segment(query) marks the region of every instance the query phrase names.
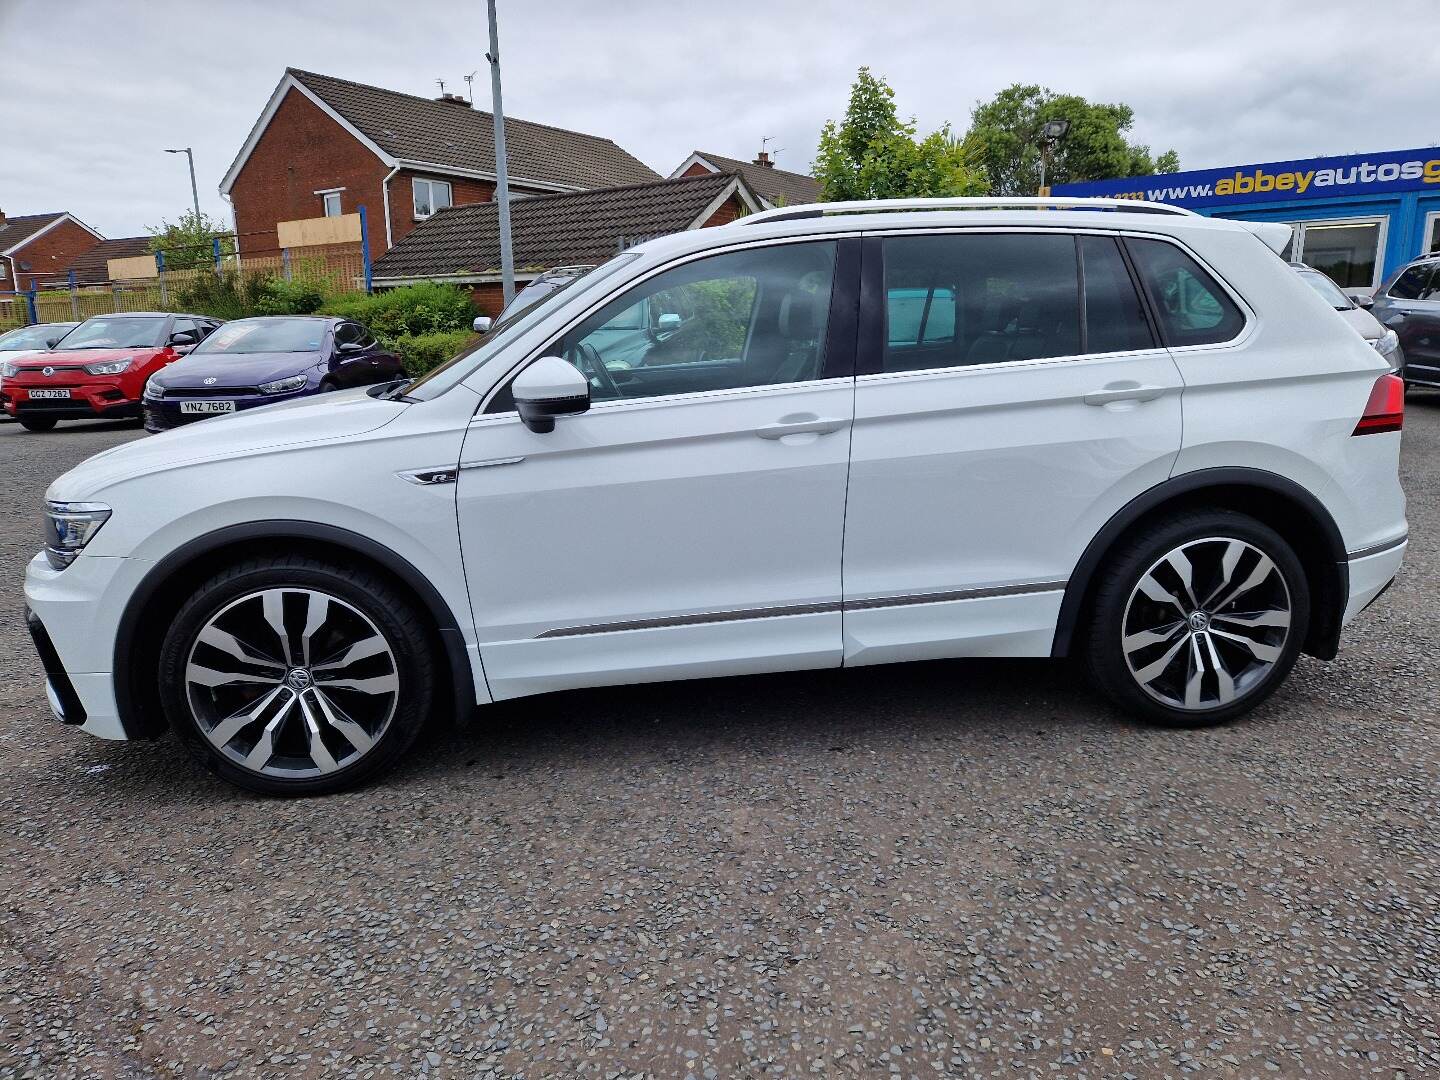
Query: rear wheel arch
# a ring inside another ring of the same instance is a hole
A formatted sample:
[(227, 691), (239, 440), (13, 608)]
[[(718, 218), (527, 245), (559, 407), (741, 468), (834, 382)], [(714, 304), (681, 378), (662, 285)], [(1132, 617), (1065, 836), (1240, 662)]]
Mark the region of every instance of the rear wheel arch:
[(360, 564), (387, 577), (413, 597), (430, 622), (452, 693), (437, 692), (436, 702), (452, 702), (456, 717), (465, 717), (476, 704), (472, 671), (457, 617), (432, 583), (408, 561), (374, 540), (339, 527), (317, 523), (279, 520), (255, 522), (228, 527), (192, 540), (158, 562), (133, 593), (118, 624), (113, 666), (116, 700), (123, 729), (131, 739), (158, 738), (167, 727), (154, 674), (162, 642), (171, 619), (199, 585), (223, 567), (265, 553), (295, 553), (349, 565)]
[(1087, 546), (1068, 581), (1052, 646), (1052, 657), (1070, 656), (1093, 598), (1098, 572), (1111, 552), (1136, 531), (1157, 520), (1181, 511), (1203, 507), (1234, 510), (1248, 515), (1277, 531), (1292, 547), (1300, 559), (1311, 592), (1312, 610), (1303, 652), (1328, 660), (1336, 656), (1348, 589), (1348, 562), (1343, 540), (1333, 518), (1316, 497), (1290, 479), (1263, 470), (1227, 467), (1200, 470), (1174, 477), (1135, 498), (1111, 518)]

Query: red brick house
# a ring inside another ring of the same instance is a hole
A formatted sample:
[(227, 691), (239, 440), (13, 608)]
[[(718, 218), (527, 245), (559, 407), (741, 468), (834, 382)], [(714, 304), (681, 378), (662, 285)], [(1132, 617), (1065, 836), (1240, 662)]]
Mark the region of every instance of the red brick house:
[[(522, 285), (544, 271), (558, 266), (601, 263), (628, 247), (659, 235), (724, 224), (762, 208), (758, 197), (739, 173), (705, 175), (518, 200), (510, 205), (516, 282)], [(374, 283), (377, 288), (394, 287), (421, 281), (439, 281), (468, 286), (479, 311), (496, 316), (503, 304), (500, 268), (498, 205), (489, 202), (455, 207), (436, 212), (374, 263)]]
[(696, 150), (671, 173), (671, 178), (718, 173), (740, 173), (767, 209), (782, 205), (791, 206), (820, 201), (821, 196), (820, 183), (811, 176), (777, 169), (767, 152), (761, 151), (752, 163)]
[[(276, 222), (354, 212), (362, 203), (367, 209), (372, 254), (382, 254), (438, 209), (489, 201), (496, 187), (493, 118), (455, 94), (432, 99), (288, 68), (219, 187), (231, 202), (241, 251), (258, 252), (277, 247)], [(660, 176), (608, 139), (507, 117), (506, 140), (512, 194), (531, 195), (576, 191), (656, 180)]]
[(147, 235), (143, 236), (109, 239), (103, 240), (69, 261), (65, 271), (66, 280), (70, 271), (75, 273), (77, 285), (104, 283), (110, 280), (108, 262), (113, 259), (126, 258), (149, 254), (151, 250), (150, 245), (154, 237)]
[(62, 212), (9, 217), (0, 211), (0, 292), (23, 291), (63, 282), (72, 260), (104, 239), (100, 234), (69, 213)]

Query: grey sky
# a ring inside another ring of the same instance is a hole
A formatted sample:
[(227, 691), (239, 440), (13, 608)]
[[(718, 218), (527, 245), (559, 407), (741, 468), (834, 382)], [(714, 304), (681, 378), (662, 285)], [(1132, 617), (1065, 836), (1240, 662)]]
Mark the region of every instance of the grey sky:
[[(605, 135), (665, 175), (695, 148), (747, 158), (772, 134), (782, 167), (807, 171), (822, 122), (841, 113), (857, 66), (868, 64), (894, 86), (901, 114), (914, 114), (926, 132), (947, 121), (963, 131), (974, 102), (1017, 80), (1130, 104), (1138, 114), (1134, 136), (1158, 150), (1174, 146), (1186, 168), (1427, 145), (1440, 141), (1431, 56), (1440, 19), (1433, 0), (1391, 0), (1381, 8), (1318, 0), (1303, 4), (1208, 0), (1201, 4), (1043, 1), (832, 3), (779, 1), (741, 6), (671, 0), (500, 0), (506, 107), (512, 116)], [(184, 158), (160, 153), (167, 146), (195, 147), (203, 210), (230, 220), (216, 187), (287, 64), (418, 94), (435, 94), (435, 78), (463, 93), (463, 75), (477, 69), (476, 105), (489, 108), (483, 0), (317, 3), (304, 0), (0, 0), (0, 208), (11, 214), (68, 209), (109, 236), (131, 235), (190, 206)]]

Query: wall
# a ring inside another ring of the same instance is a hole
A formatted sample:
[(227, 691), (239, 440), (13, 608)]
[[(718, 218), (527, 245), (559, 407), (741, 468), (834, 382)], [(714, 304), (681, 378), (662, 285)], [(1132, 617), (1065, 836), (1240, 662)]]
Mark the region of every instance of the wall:
[(712, 216), (702, 223), (701, 227), (711, 227), (726, 224), (735, 220), (744, 214), (745, 206), (736, 194), (719, 207)]
[[(65, 270), (74, 258), (95, 246), (99, 241), (95, 235), (72, 221), (67, 220), (21, 247), (10, 260), (13, 264), (13, 278), (0, 285), (0, 290), (27, 291), (40, 285), (63, 283), (66, 279)], [(19, 264), (30, 264), (30, 270), (22, 270)]]
[[(452, 191), (452, 204), (457, 206), (490, 201), (493, 197), (496, 185), (490, 181), (416, 172), (406, 170), (397, 173), (390, 183), (390, 206), (392, 238), (397, 243), (419, 223), (414, 214), (412, 179), (416, 176), (450, 182)], [(372, 220), (379, 222), (381, 217), (377, 214)], [(377, 255), (378, 249), (371, 248)]]
[(389, 169), (369, 150), (298, 90), (290, 89), (238, 175), (230, 193), (243, 252), (259, 255), (277, 252), (276, 222), (320, 216), (324, 210), (322, 197), (313, 193), (318, 190), (341, 187), (341, 212), (354, 213), (363, 202), (371, 219), (370, 237), (372, 258), (387, 250), (384, 227), (382, 181)]

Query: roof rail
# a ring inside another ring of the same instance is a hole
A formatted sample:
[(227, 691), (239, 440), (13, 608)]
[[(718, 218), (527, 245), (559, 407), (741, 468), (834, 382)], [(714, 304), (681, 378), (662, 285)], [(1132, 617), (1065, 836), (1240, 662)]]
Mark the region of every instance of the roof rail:
[(1080, 209), (1167, 214), (1181, 216), (1200, 216), (1190, 210), (1173, 205), (1134, 199), (1053, 196), (1049, 197), (967, 197), (886, 199), (808, 204), (792, 207), (780, 207), (745, 216), (734, 223), (739, 225), (810, 218), (833, 215), (882, 212), (981, 209)]

